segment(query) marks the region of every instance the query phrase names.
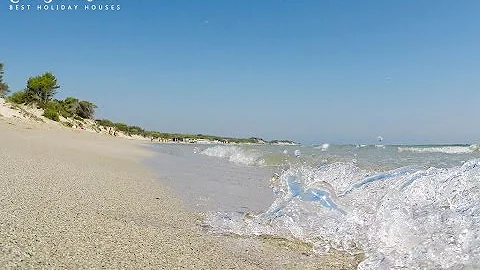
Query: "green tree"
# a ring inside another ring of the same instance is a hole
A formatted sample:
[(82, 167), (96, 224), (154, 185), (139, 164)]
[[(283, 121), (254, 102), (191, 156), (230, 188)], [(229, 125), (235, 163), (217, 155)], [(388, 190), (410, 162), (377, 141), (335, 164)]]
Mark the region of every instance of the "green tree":
[(94, 116), (95, 108), (97, 108), (98, 107), (94, 104), (90, 102), (86, 101), (81, 101), (77, 104), (79, 105), (77, 108), (76, 114), (81, 117), (85, 119), (92, 119)]
[(72, 117), (73, 114), (69, 112), (66, 108), (66, 106), (62, 100), (52, 99), (45, 104), (44, 110), (50, 109), (55, 111), (60, 115), (66, 118), (71, 117)]
[(80, 102), (79, 99), (72, 97), (67, 97), (63, 102), (64, 107), (66, 111), (73, 115), (73, 114), (77, 114), (77, 112), (80, 106)]
[(113, 127), (116, 125), (113, 122), (107, 119), (99, 119), (95, 120), (97, 124), (98, 124), (105, 127)]
[(124, 123), (114, 123), (114, 127), (119, 130), (124, 132), (128, 132), (128, 125)]
[(4, 72), (4, 64), (2, 63), (0, 63), (0, 97), (5, 97), (8, 92), (9, 92), (9, 88), (7, 84), (5, 83), (3, 78)]
[(56, 93), (56, 91), (60, 86), (57, 85), (57, 79), (52, 73), (48, 72), (38, 76), (34, 77), (30, 77), (27, 82), (26, 95), (27, 93), (27, 101), (33, 103), (37, 103), (41, 107), (45, 107), (48, 102)]
[(63, 102), (64, 109), (70, 113), (74, 115), (77, 115), (82, 118), (87, 119), (92, 119), (94, 115), (95, 108), (97, 108), (98, 107), (94, 104), (88, 101), (80, 101), (79, 99), (72, 97), (67, 97)]

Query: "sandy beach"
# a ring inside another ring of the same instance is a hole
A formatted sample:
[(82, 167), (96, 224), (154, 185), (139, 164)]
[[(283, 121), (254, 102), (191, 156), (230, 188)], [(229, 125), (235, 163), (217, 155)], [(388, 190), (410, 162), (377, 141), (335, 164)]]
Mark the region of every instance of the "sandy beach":
[(158, 180), (141, 161), (153, 154), (144, 146), (145, 142), (121, 139), (93, 133), (0, 117), (0, 269), (22, 268), (73, 269), (90, 268), (177, 269), (354, 269), (358, 263), (355, 258), (341, 254), (315, 255), (309, 245), (265, 237), (249, 238), (212, 235), (202, 232), (199, 225), (202, 215), (187, 211), (180, 199), (172, 196), (168, 188), (160, 185)]

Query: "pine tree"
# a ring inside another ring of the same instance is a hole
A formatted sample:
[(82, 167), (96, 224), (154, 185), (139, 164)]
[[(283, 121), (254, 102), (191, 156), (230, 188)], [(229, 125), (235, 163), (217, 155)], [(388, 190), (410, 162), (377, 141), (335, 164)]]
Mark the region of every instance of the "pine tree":
[(9, 88), (7, 84), (5, 83), (3, 78), (4, 72), (4, 64), (2, 63), (0, 63), (0, 97), (5, 97), (8, 92), (9, 92)]

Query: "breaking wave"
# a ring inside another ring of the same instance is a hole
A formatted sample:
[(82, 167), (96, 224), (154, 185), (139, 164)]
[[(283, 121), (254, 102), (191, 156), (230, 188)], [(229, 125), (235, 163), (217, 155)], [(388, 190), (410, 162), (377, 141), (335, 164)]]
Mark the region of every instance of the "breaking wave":
[(201, 154), (213, 157), (223, 158), (227, 160), (236, 164), (243, 165), (251, 166), (256, 165), (260, 166), (265, 164), (265, 161), (259, 153), (252, 149), (247, 149), (237, 146), (231, 146), (217, 145), (206, 149), (201, 152)]
[(323, 144), (318, 146), (314, 146), (314, 149), (320, 149), (322, 151), (327, 151), (330, 146), (330, 144), (326, 143)]
[[(460, 166), (448, 168), (425, 168), (412, 166), (402, 167), (390, 171), (377, 172), (361, 169), (353, 164), (337, 163), (314, 167), (298, 164), (292, 166), (271, 178), (271, 186), (276, 197), (269, 209), (260, 214), (242, 213), (211, 213), (206, 220), (206, 224), (210, 230), (220, 233), (233, 233), (241, 235), (273, 235), (300, 239), (313, 244), (316, 252), (328, 252), (331, 248), (352, 253), (364, 252), (367, 258), (358, 266), (358, 269), (455, 269), (467, 267), (480, 267), (480, 159), (473, 159)], [(239, 153), (239, 149), (210, 148), (207, 153), (229, 157)]]
[(417, 153), (436, 153), (457, 154), (464, 154), (471, 153), (479, 148), (474, 145), (471, 146), (452, 146), (430, 147), (399, 147), (397, 148), (399, 152), (403, 152), (405, 151)]

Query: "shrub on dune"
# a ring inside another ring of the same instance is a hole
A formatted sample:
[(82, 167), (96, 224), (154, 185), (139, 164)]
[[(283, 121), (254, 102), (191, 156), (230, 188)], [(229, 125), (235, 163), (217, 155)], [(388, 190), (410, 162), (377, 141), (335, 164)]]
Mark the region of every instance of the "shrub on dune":
[(48, 107), (44, 110), (43, 116), (54, 121), (60, 121), (59, 115), (57, 111), (54, 108)]
[(17, 104), (24, 104), (27, 102), (26, 98), (26, 94), (24, 90), (23, 90), (12, 93), (10, 96), (9, 95), (6, 99), (7, 102), (9, 102)]

